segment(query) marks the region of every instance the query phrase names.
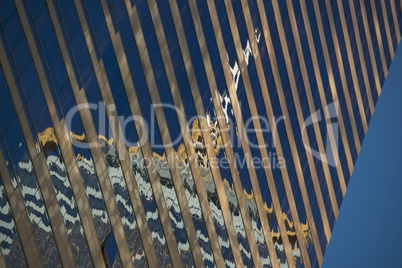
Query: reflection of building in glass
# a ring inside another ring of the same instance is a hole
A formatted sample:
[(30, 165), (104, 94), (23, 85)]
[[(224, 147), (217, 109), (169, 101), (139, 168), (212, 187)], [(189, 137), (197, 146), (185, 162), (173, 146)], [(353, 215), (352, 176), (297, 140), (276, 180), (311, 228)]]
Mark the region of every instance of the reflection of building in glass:
[(0, 111), (0, 145), (0, 266), (156, 267), (161, 266), (216, 267), (316, 267), (320, 266), (366, 131), (399, 40), (402, 7), (400, 1), (256, 1), (131, 1), (127, 0), (75, 1), (13, 1), (2, 1), (0, 11)]

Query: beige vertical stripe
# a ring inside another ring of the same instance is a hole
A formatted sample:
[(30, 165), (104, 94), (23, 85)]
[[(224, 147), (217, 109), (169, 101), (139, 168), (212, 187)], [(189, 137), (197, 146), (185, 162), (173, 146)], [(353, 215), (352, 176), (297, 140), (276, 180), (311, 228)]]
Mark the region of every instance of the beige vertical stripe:
[[(344, 98), (350, 123), (351, 125), (354, 142), (356, 147), (357, 153), (359, 153), (361, 146), (357, 129), (359, 125), (358, 122), (356, 123), (349, 92), (347, 83), (346, 78), (346, 74), (343, 63), (341, 53), (340, 46), (337, 35), (335, 26), (335, 22), (333, 17), (332, 10), (330, 3), (326, 0), (327, 13), (330, 27), (333, 44), (334, 46), (337, 63), (338, 68), (342, 86)], [(323, 23), (323, 20), (318, 20), (318, 24), (322, 27)], [(353, 162), (351, 158), (349, 163), (350, 167), (353, 167)], [(319, 8), (316, 13), (320, 12)], [(347, 132), (346, 135), (350, 135)], [(331, 53), (330, 51), (327, 52)], [(328, 41), (331, 42), (331, 40)], [(349, 173), (352, 174), (352, 172)]]
[[(310, 80), (306, 69), (306, 65), (303, 51), (300, 42), (295, 42), (296, 50), (300, 66), (301, 74), (308, 103), (309, 110), (312, 115), (316, 112), (316, 108), (314, 102), (311, 89)], [(322, 157), (321, 161), (323, 168), (325, 178), (332, 207), (333, 212), (336, 219), (339, 213), (339, 208), (337, 203), (336, 196), (330, 172), (330, 168), (328, 162), (327, 155), (322, 153), (321, 157)], [(296, 18), (293, 7), (292, 1), (287, 0), (288, 12), (290, 19), (294, 40), (300, 40), (299, 32), (296, 23)], [(317, 124), (313, 124), (314, 131), (319, 151), (320, 152), (325, 152), (324, 145), (323, 134)], [(316, 190), (317, 199), (323, 199), (321, 191)], [(331, 230), (327, 236), (327, 241), (329, 241), (331, 234)], [(318, 175), (315, 171), (313, 177)], [(302, 131), (302, 135), (307, 134)], [(308, 148), (311, 145), (307, 144)], [(311, 153), (306, 152), (307, 155)], [(319, 203), (322, 202), (318, 200)]]
[[(366, 93), (368, 100), (370, 111), (371, 116), (373, 115), (374, 111), (374, 104), (372, 95), (371, 91), (371, 87), (368, 76), (368, 70), (367, 72), (368, 67), (366, 64), (365, 58), (363, 52), (363, 48), (361, 40), (356, 16), (354, 8), (354, 6), (350, 1), (350, 10), (352, 22), (352, 26), (354, 31), (355, 39), (358, 55), (360, 62), (360, 66), (364, 81), (365, 89), (366, 87)], [(343, 6), (342, 2), (338, 2), (339, 7), (340, 11), (340, 14), (342, 14), (342, 18), (344, 21), (343, 12)]]
[[(181, 177), (174, 148), (171, 146), (172, 142), (163, 109), (154, 108), (154, 111), (161, 134), (162, 141), (167, 155), (167, 161), (170, 163), (169, 167), (174, 186), (176, 191), (176, 195), (181, 209), (181, 215), (183, 219), (193, 257), (196, 267), (203, 267), (203, 261), (195, 228), (193, 223)], [(177, 84), (173, 84), (174, 74), (172, 65), (170, 61), (170, 56), (166, 42), (166, 39), (164, 34), (158, 9), (156, 2), (148, 1), (149, 8), (158, 42), (163, 61), (171, 90), (178, 91)], [(143, 48), (142, 53), (139, 54), (143, 69), (146, 74), (146, 81), (152, 104), (160, 104), (161, 102), (154, 74), (149, 56), (147, 47), (144, 38), (135, 38), (136, 42), (138, 46)], [(139, 35), (143, 36), (142, 28), (138, 26), (137, 30)]]
[[(189, 5), (199, 45), (208, 82), (211, 93), (213, 104), (218, 118), (223, 118), (223, 113), (219, 101), (219, 97), (216, 90), (217, 87), (213, 70), (202, 27), (197, 7), (195, 1), (189, 1)], [(218, 194), (219, 199), (222, 209), (223, 214), (225, 219), (225, 223), (230, 241), (236, 265), (239, 266), (239, 265), (243, 266), (239, 246), (234, 229), (227, 200), (224, 198), (226, 196), (219, 168), (213, 166), (212, 171)], [(205, 113), (200, 94), (200, 89), (197, 87), (191, 88), (194, 101), (198, 115), (204, 117)], [(210, 134), (204, 131), (202, 131), (203, 138), (207, 149), (208, 156), (211, 161), (216, 158), (215, 153), (213, 150)], [(208, 129), (208, 127), (205, 120), (199, 120), (203, 129)], [(224, 139), (227, 140), (227, 133), (224, 131), (220, 134), (225, 135)], [(219, 124), (223, 130), (225, 126), (220, 120)], [(234, 154), (232, 154), (227, 157), (232, 159)], [(231, 170), (233, 180), (238, 180), (234, 178)], [(226, 153), (231, 153), (229, 149)], [(195, 78), (195, 74), (193, 74), (194, 80)]]
[[(360, 5), (361, 13), (365, 33), (367, 41), (365, 42), (367, 43), (370, 56), (371, 65), (373, 69), (373, 73), (375, 81), (377, 93), (379, 98), (381, 93), (381, 89), (380, 74), (381, 70), (378, 70), (377, 67), (371, 35), (368, 23), (368, 18), (369, 14), (367, 14), (363, 0), (360, 0)], [(349, 4), (352, 12), (354, 13), (353, 10), (355, 10), (354, 6), (354, 2), (353, 0), (349, 0)], [(357, 12), (358, 8), (357, 10), (356, 8), (356, 14)]]
[[(366, 134), (367, 130), (367, 121), (361, 95), (361, 91), (359, 83), (357, 76), (355, 64), (348, 31), (348, 25), (346, 25), (346, 21), (342, 3), (338, 1), (338, 6), (343, 35), (344, 37), (347, 55), (351, 73), (352, 80), (359, 110), (361, 122), (363, 126), (364, 134)], [(333, 24), (333, 19), (331, 5), (329, 1), (327, 0), (327, 6), (329, 11), (327, 12), (331, 13), (330, 20), (330, 24), (334, 25)], [(360, 127), (360, 122), (357, 122), (357, 127)], [(340, 46), (339, 39), (337, 41), (339, 48)], [(344, 70), (345, 78), (347, 70)], [(360, 149), (356, 150), (359, 154)], [(349, 99), (350, 94), (347, 94)], [(334, 30), (335, 32), (335, 27)]]
[[(127, 241), (125, 237), (124, 231), (118, 209), (112, 186), (108, 174), (108, 169), (99, 146), (94, 147), (92, 146), (90, 150), (95, 168), (96, 175), (98, 179), (101, 191), (109, 217), (115, 239), (118, 246), (118, 251), (123, 267), (132, 267), (132, 263)], [(64, 38), (57, 15), (52, 2), (47, 0), (46, 2), (52, 23), (67, 72), (68, 76), (77, 105), (88, 103), (84, 90), (79, 88), (73, 69)], [(91, 112), (87, 109), (80, 109), (79, 113), (88, 143), (95, 144), (99, 144), (99, 141), (94, 124)]]
[[(61, 153), (66, 167), (70, 185), (72, 185), (73, 194), (76, 201), (78, 212), (80, 216), (88, 246), (91, 255), (92, 261), (96, 266), (104, 266), (104, 262), (99, 256), (101, 252), (99, 240), (96, 231), (95, 226), (90, 209), (88, 199), (86, 195), (80, 173), (74, 155), (71, 143), (67, 138), (65, 134), (67, 130), (63, 118), (62, 122), (58, 120), (57, 113), (49, 85), (46, 78), (44, 67), (38, 56), (33, 58), (38, 77), (42, 78), (40, 82), (49, 113), (55, 132)], [(32, 30), (28, 26), (29, 30), (26, 34), (28, 44), (34, 52), (33, 54), (39, 53), (37, 48), (35, 45), (35, 41)]]
[[(384, 75), (384, 77), (387, 77), (388, 71), (385, 54), (384, 52), (384, 48), (380, 31), (375, 2), (376, 1), (370, 0), (370, 2), (372, 14), (371, 14), (366, 13), (365, 8), (364, 6), (367, 1), (361, 1), (361, 8), (365, 14), (367, 14), (367, 17), (370, 17), (373, 21), (378, 44), (380, 56), (381, 61)], [(368, 42), (370, 41), (369, 39)]]
[[(166, 240), (167, 245), (170, 255), (171, 261), (174, 267), (182, 267), (181, 258), (178, 249), (177, 243), (173, 232), (171, 220), (168, 214), (167, 206), (163, 195), (163, 191), (158, 174), (155, 172), (156, 168), (152, 160), (149, 166), (147, 164), (147, 168), (151, 183), (153, 192)], [(142, 116), (135, 88), (129, 69), (126, 56), (122, 44), (119, 33), (114, 34), (116, 35), (111, 34), (112, 43), (116, 56), (123, 81), (124, 88), (126, 93), (132, 114), (141, 117)], [(141, 148), (145, 159), (152, 159), (152, 150), (148, 138), (146, 138), (146, 143)], [(102, 7), (109, 29), (109, 33), (113, 33), (114, 30), (110, 20), (110, 14), (106, 13), (108, 11), (106, 2), (102, 1)], [(147, 133), (143, 133), (143, 130), (140, 124), (136, 120), (135, 124), (139, 138), (143, 137), (143, 135), (147, 135)], [(139, 54), (141, 54), (140, 49), (139, 47)]]
[[(297, 89), (296, 81), (291, 63), (291, 59), (289, 54), (289, 50), (284, 33), (285, 33), (283, 26), (278, 3), (277, 1), (273, 1), (273, 5), (281, 44), (290, 84), (301, 134), (303, 132), (304, 122), (303, 114)], [(295, 164), (295, 168), (298, 176), (299, 184), (303, 197), (306, 209), (306, 213), (312, 229), (314, 245), (317, 252), (317, 258), (319, 263), (322, 263), (323, 254), (315, 228), (314, 220), (312, 213), (307, 191), (299, 158), (296, 147), (295, 142), (302, 142), (302, 140), (296, 141), (294, 137), (292, 128), (288, 120), (285, 120), (285, 125), (288, 125), (287, 131), (289, 139), (292, 139), (290, 146)], [(331, 232), (318, 179), (313, 157), (310, 153), (306, 152), (306, 154), (314, 189), (317, 199), (325, 234), (328, 242), (331, 235)], [(284, 100), (280, 107), (284, 107), (284, 114), (288, 114), (286, 102)], [(308, 139), (303, 139), (304, 144), (310, 148), (310, 144)], [(285, 95), (281, 86), (277, 87), (277, 91), (282, 91), (280, 95)], [(334, 192), (332, 191), (333, 195), (331, 201), (336, 201)]]
[[(334, 103), (338, 101), (338, 96), (336, 87), (330, 58), (322, 24), (320, 22), (322, 21), (320, 11), (317, 3), (313, 1), (314, 5), (315, 13), (317, 18), (319, 34), (321, 42), (323, 48), (324, 58), (329, 78), (329, 84), (332, 94)], [(352, 174), (353, 168), (353, 162), (349, 145), (346, 132), (344, 123), (343, 116), (340, 110), (338, 108), (337, 112), (340, 131), (341, 136), (347, 161), (350, 175)], [(345, 178), (342, 176), (340, 179), (340, 186), (342, 191), (343, 197), (346, 192), (346, 187)], [(333, 136), (337, 133), (334, 133), (332, 128), (330, 125), (329, 130), (331, 144), (333, 141)], [(320, 81), (319, 88), (323, 89), (322, 85), (322, 81)], [(304, 3), (301, 10), (306, 11)], [(326, 100), (323, 104), (323, 107), (327, 106)], [(322, 101), (326, 98), (322, 90), (323, 97)], [(337, 167), (341, 168), (341, 165), (338, 164)], [(335, 154), (339, 153), (336, 150)], [(305, 22), (309, 19), (305, 19)], [(340, 173), (338, 171), (338, 176)]]
[(391, 5), (391, 9), (393, 21), (395, 29), (395, 33), (390, 33), (396, 35), (396, 39), (398, 45), (399, 43), (401, 38), (401, 34), (399, 26), (399, 22), (398, 13), (396, 9), (396, 5), (395, 1), (390, 1)]
[[(392, 36), (391, 36), (389, 20), (388, 21), (388, 16), (386, 8), (385, 1), (380, 1), (381, 8), (382, 9), (378, 11), (381, 12), (382, 10), (383, 24), (384, 22), (386, 37), (390, 54), (390, 59), (392, 60), (394, 57), (394, 53), (395, 51), (393, 47)], [(393, 0), (390, 0), (390, 2), (393, 2)]]
[[(26, 143), (28, 152), (34, 168), (34, 171), (47, 213), (50, 225), (57, 249), (60, 252), (65, 252), (60, 257), (61, 264), (65, 266), (75, 267), (75, 263), (64, 222), (56, 196), (55, 190), (52, 183), (50, 175), (43, 152), (37, 153), (31, 131), (29, 125), (19, 93), (19, 91), (15, 82), (11, 67), (6, 55), (2, 41), (0, 41), (0, 61), (8, 87), (17, 115), (18, 120)], [(21, 19), (24, 31), (26, 31), (26, 24), (27, 22), (22, 5), (20, 5), (17, 10)]]
[[(320, 69), (318, 62), (317, 53), (314, 45), (312, 31), (310, 25), (307, 11), (304, 2), (300, 2), (301, 6), (302, 14), (306, 32), (307, 40), (309, 47), (312, 61), (315, 75), (319, 94), (322, 107), (327, 107), (327, 103), (322, 80)], [(333, 157), (336, 159), (338, 156), (337, 148), (338, 144), (335, 143), (334, 137), (335, 133), (331, 125), (329, 125), (327, 132), (327, 137), (330, 141), (330, 145), (333, 153)], [(339, 161), (336, 166), (337, 172), (342, 194), (344, 196), (346, 192), (346, 186), (343, 171)], [(330, 83), (333, 82), (332, 69), (329, 75)], [(339, 117), (343, 116), (338, 111)], [(342, 124), (341, 127), (345, 128)], [(345, 141), (347, 145), (347, 140)], [(337, 99), (334, 100), (337, 101)]]
[[(34, 232), (31, 222), (29, 218), (21, 191), (19, 187), (15, 188), (13, 187), (10, 175), (7, 168), (6, 163), (3, 152), (0, 147), (0, 174), (3, 185), (7, 196), (8, 202), (10, 206), (13, 218), (19, 237), (21, 243), (22, 251), (25, 257), (26, 262), (29, 267), (43, 267), (43, 265), (37, 243), (35, 239)], [(2, 50), (0, 54), (5, 55)], [(2, 267), (6, 267), (5, 265)]]
[[(117, 151), (119, 156), (124, 156), (119, 159), (124, 176), (132, 206), (134, 211), (138, 228), (148, 265), (151, 267), (155, 267), (159, 265), (157, 259), (155, 250), (142, 203), (136, 180), (130, 162), (130, 157), (124, 143), (119, 134), (123, 133), (117, 113), (116, 109), (105, 109), (107, 114), (108, 118), (115, 118), (116, 126), (110, 125)], [(104, 65), (102, 59), (98, 62), (95, 52), (95, 48), (89, 30), (81, 3), (75, 1), (78, 16), (85, 36), (86, 42), (100, 90), (105, 107), (111, 107), (108, 105), (114, 105), (114, 101)]]
[[(250, 97), (250, 92), (252, 96), (252, 91), (247, 69), (247, 65), (245, 61), (245, 57), (238, 32), (236, 21), (234, 15), (233, 8), (230, 1), (225, 1), (226, 11), (228, 15), (229, 24), (231, 29), (232, 36), (236, 49), (235, 48), (240, 68), (244, 78), (244, 84), (247, 95), (250, 110), (253, 117), (253, 123), (256, 129), (261, 129), (260, 123), (257, 117), (258, 113), (256, 107), (253, 96)], [(221, 58), (226, 82), (229, 89), (229, 94), (231, 99), (232, 107), (237, 125), (238, 134), (245, 156), (252, 156), (250, 147), (247, 141), (247, 135), (240, 109), (239, 103), (237, 97), (234, 82), (230, 72), (230, 67), (227, 58)], [(265, 240), (268, 250), (274, 250), (274, 246), (272, 242), (272, 238), (267, 235), (270, 233), (269, 223), (266, 217), (265, 209), (256, 172), (253, 166), (248, 167), (249, 178), (252, 186), (256, 204), (260, 215)], [(258, 142), (264, 156), (268, 159), (266, 150), (264, 149), (265, 143), (261, 133), (257, 131)], [(226, 51), (222, 36), (216, 36), (219, 50)], [(252, 28), (251, 33), (252, 38), (255, 38), (253, 29)], [(242, 0), (243, 11), (245, 7), (245, 3)], [(235, 159), (232, 149), (230, 152)], [(252, 27), (249, 20), (248, 25)], [(239, 176), (236, 173), (235, 176)]]

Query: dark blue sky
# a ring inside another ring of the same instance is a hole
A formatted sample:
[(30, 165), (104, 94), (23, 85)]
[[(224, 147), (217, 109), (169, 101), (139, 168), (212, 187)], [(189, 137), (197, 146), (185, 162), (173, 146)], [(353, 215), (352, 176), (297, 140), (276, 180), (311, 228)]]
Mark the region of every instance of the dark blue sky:
[(380, 98), (376, 106), (374, 116), (371, 122), (353, 173), (346, 196), (341, 207), (339, 218), (335, 226), (329, 246), (324, 259), (324, 268), (353, 267), (402, 267), (401, 251), (402, 247), (402, 49), (400, 44), (392, 64)]

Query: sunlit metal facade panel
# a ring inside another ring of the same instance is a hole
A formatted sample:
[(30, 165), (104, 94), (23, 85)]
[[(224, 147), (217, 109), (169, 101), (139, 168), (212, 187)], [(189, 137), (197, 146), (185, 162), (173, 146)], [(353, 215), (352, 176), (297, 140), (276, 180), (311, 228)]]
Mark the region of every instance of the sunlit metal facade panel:
[(198, 1), (112, 0), (40, 1), (8, 0), (0, 2), (0, 266), (15, 267), (119, 267), (320, 267), (365, 135), (401, 36), (402, 8), (400, 1), (346, 0), (339, 1), (243, 0)]

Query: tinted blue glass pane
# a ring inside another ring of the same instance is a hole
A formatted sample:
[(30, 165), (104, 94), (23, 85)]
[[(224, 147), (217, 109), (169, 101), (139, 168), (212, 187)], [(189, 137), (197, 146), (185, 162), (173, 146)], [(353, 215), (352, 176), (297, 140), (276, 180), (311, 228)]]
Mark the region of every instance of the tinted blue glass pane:
[(15, 266), (25, 267), (27, 266), (22, 249), (21, 244), (13, 218), (12, 212), (8, 202), (7, 196), (3, 184), (3, 182), (0, 178), (0, 207), (2, 208), (0, 212), (1, 223), (0, 228), (0, 233), (2, 237), (2, 241), (0, 243), (1, 251), (5, 261), (6, 265), (10, 267)]
[(106, 241), (105, 247), (106, 255), (107, 253), (107, 258), (109, 262), (110, 267), (113, 267), (113, 264), (115, 260), (117, 253), (117, 247), (113, 232), (111, 232), (108, 237)]

